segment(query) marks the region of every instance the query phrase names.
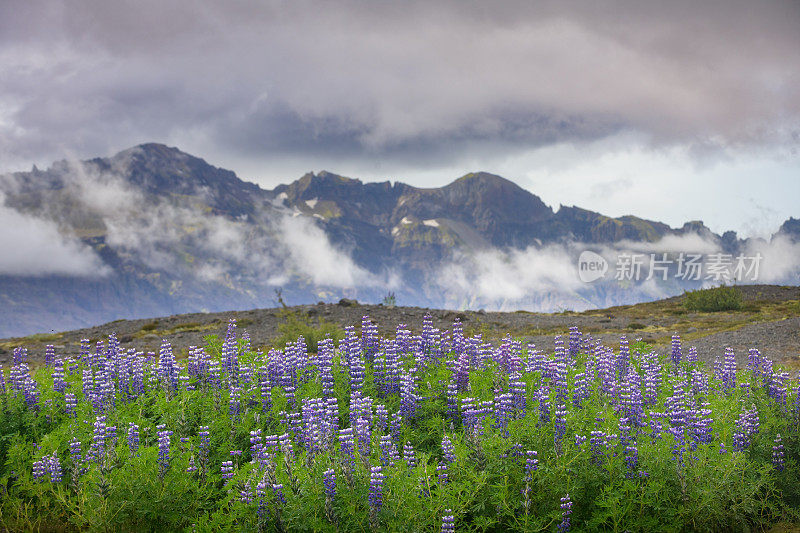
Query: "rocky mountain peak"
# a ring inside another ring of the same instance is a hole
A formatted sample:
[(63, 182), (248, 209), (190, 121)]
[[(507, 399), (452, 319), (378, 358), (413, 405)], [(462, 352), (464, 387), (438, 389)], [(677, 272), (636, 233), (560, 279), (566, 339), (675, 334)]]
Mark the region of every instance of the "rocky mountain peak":
[(784, 222), (778, 230), (777, 235), (782, 235), (786, 236), (793, 242), (800, 242), (800, 219), (796, 219), (791, 217)]

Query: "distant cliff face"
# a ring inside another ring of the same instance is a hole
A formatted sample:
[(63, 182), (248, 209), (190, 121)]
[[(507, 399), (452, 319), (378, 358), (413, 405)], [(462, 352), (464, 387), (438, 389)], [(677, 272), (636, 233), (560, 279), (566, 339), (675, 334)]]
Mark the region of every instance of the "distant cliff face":
[[(423, 189), (397, 182), (367, 183), (326, 172), (312, 173), (269, 191), (172, 147), (146, 143), (110, 157), (80, 162), (57, 162), (48, 169), (0, 176), (6, 214), (22, 224), (31, 224), (52, 242), (43, 239), (41, 248), (30, 248), (32, 269), (0, 269), (0, 336), (73, 328), (110, 320), (207, 310), (239, 309), (274, 305), (276, 288), (293, 304), (351, 296), (376, 303), (391, 290), (403, 304), (437, 307), (487, 306), (538, 309), (581, 308), (639, 301), (651, 294), (628, 284), (577, 286), (561, 272), (574, 244), (602, 247), (622, 242), (654, 243), (664, 238), (695, 235), (733, 254), (746, 245), (731, 232), (719, 237), (697, 221), (678, 229), (632, 216), (613, 218), (576, 207), (562, 207), (554, 213), (539, 197), (499, 176), (481, 172), (466, 175), (441, 188)], [(789, 219), (777, 234), (800, 243), (800, 220)], [(54, 262), (71, 260), (93, 266), (80, 273), (47, 262), (51, 254)], [(673, 283), (663, 291), (680, 292), (682, 285)], [(531, 281), (527, 272), (533, 271), (540, 277)], [(490, 287), (502, 277), (501, 287)]]

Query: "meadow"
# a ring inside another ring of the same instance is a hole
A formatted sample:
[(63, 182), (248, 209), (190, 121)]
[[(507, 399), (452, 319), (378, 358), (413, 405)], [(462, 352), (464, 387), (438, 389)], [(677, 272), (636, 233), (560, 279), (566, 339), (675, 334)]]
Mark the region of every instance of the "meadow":
[(380, 337), (376, 326), (366, 316), (360, 326), (347, 327), (341, 341), (325, 337), (312, 347), (302, 337), (280, 349), (257, 351), (232, 320), (223, 339), (211, 335), (179, 362), (165, 339), (158, 354), (121, 350), (114, 336), (93, 346), (86, 340), (78, 357), (63, 357), (48, 347), (43, 364), (32, 370), (25, 347), (15, 348), (12, 368), (0, 371), (0, 528), (16, 531), (751, 531), (800, 521), (800, 399), (798, 379), (751, 349), (746, 367), (738, 367), (733, 352), (721, 348), (712, 369), (698, 362), (698, 352), (674, 336), (669, 353), (658, 354), (647, 344), (622, 337), (618, 346), (606, 347), (574, 328), (555, 339), (552, 352), (508, 338), (490, 345), (479, 336), (466, 336), (459, 321), (447, 330), (435, 329), (427, 318), (416, 333), (401, 323), (391, 338)]

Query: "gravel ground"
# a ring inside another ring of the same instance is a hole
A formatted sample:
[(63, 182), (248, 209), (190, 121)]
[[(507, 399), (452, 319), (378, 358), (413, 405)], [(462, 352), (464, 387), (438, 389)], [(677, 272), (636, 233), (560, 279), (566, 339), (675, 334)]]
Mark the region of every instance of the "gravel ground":
[[(541, 349), (552, 350), (555, 334), (566, 334), (570, 326), (575, 325), (607, 345), (618, 345), (620, 333), (625, 333), (631, 341), (640, 338), (648, 342), (663, 341), (673, 326), (696, 315), (678, 316), (660, 311), (649, 311), (653, 306), (646, 303), (648, 313), (631, 313), (641, 306), (625, 306), (583, 313), (549, 314), (522, 312), (506, 312), (460, 311), (359, 304), (348, 299), (337, 303), (324, 303), (289, 308), (294, 312), (307, 316), (312, 323), (321, 319), (344, 326), (360, 324), (362, 316), (367, 315), (378, 324), (381, 334), (389, 335), (400, 322), (416, 333), (421, 327), (423, 317), (429, 313), (434, 318), (434, 326), (443, 329), (450, 328), (456, 319), (462, 320), (467, 333), (480, 332), (495, 338), (502, 332), (511, 332)], [(9, 365), (14, 344), (28, 347), (30, 360), (43, 360), (45, 344), (54, 344), (59, 355), (77, 355), (81, 339), (90, 339), (93, 343), (107, 338), (110, 334), (115, 332), (123, 348), (147, 352), (157, 352), (163, 338), (168, 339), (178, 354), (193, 346), (204, 345), (203, 337), (212, 334), (224, 336), (229, 318), (235, 318), (242, 329), (248, 332), (255, 347), (263, 347), (279, 336), (278, 325), (284, 321), (281, 309), (259, 309), (247, 311), (177, 315), (152, 319), (122, 320), (94, 327), (44, 336), (0, 340), (0, 364)], [(733, 347), (740, 362), (746, 361), (748, 348), (759, 348), (764, 356), (794, 366), (800, 366), (800, 315), (780, 320), (749, 324), (734, 330), (715, 333), (685, 342), (686, 346), (696, 345), (701, 359), (710, 362), (728, 346)], [(744, 301), (772, 301), (800, 300), (800, 287), (743, 286)], [(662, 333), (627, 329), (634, 322)], [(663, 302), (675, 302), (675, 297)], [(662, 344), (658, 349), (668, 348)]]
[(717, 356), (722, 356), (726, 346), (734, 349), (739, 364), (745, 364), (747, 360), (749, 349), (758, 348), (762, 355), (776, 361), (787, 363), (796, 369), (800, 364), (800, 316), (771, 322), (746, 325), (737, 330), (712, 334), (686, 343), (698, 347), (698, 354), (702, 360), (710, 362)]

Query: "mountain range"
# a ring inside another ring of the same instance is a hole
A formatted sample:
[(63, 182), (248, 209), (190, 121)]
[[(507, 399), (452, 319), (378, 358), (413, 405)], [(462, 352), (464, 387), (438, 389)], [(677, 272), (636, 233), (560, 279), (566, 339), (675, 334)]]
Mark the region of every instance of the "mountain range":
[(573, 206), (553, 210), (537, 196), (502, 177), (483, 172), (468, 174), (441, 188), (420, 188), (397, 182), (368, 183), (327, 172), (312, 173), (268, 191), (204, 160), (160, 144), (142, 144), (108, 158), (56, 162), (49, 168), (0, 175), (2, 236), (6, 256), (0, 262), (0, 337), (77, 328), (118, 319), (273, 306), (279, 297), (294, 304), (353, 298), (376, 303), (393, 294), (399, 304), (435, 307), (539, 310), (580, 309), (635, 302), (676, 294), (709, 281), (677, 279), (624, 280), (609, 276), (595, 283), (582, 283), (576, 274), (576, 257), (587, 248), (610, 259), (624, 250), (675, 254), (682, 250), (706, 253), (763, 254), (769, 281), (797, 284), (800, 261), (800, 219), (788, 219), (771, 239), (739, 239), (733, 231), (718, 236), (697, 220), (677, 228), (635, 216), (611, 217)]

